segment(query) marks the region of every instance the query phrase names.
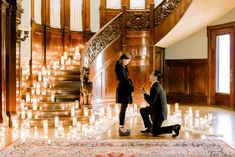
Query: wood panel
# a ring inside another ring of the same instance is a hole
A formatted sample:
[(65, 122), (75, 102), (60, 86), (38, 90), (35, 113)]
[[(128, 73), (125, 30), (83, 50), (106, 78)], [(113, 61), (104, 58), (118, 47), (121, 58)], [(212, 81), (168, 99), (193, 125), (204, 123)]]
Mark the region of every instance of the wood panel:
[(168, 102), (170, 103), (179, 102), (200, 103), (207, 103), (208, 93), (208, 68), (207, 59), (196, 59), (194, 60), (166, 60), (165, 63), (166, 66), (164, 70), (165, 72), (165, 83), (164, 87), (167, 95)]
[[(115, 102), (116, 92), (117, 82), (116, 77), (114, 71), (114, 69), (116, 61), (120, 55), (120, 52), (122, 48), (121, 45), (121, 37), (120, 37), (112, 43), (105, 51), (101, 52), (93, 62), (91, 65), (90, 70), (90, 77), (94, 85), (93, 91), (92, 104), (97, 104), (103, 102)], [(99, 88), (96, 87), (98, 86)]]
[(6, 104), (6, 44), (5, 46), (6, 41), (5, 37), (6, 33), (6, 11), (7, 3), (4, 1), (2, 1), (0, 5), (1, 10), (0, 23), (0, 29), (1, 33), (0, 38), (0, 63), (1, 61), (0, 68), (0, 123), (4, 122), (3, 121), (3, 117), (2, 112), (4, 108), (5, 110)]

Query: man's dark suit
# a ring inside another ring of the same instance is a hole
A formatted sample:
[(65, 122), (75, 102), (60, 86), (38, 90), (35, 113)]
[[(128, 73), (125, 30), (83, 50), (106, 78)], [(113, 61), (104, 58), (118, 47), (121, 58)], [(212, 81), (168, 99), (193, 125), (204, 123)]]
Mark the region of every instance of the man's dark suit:
[[(172, 132), (175, 128), (175, 126), (160, 127), (162, 126), (163, 121), (167, 119), (167, 105), (166, 96), (164, 91), (160, 83), (159, 82), (155, 82), (152, 86), (150, 91), (150, 95), (146, 94), (144, 94), (144, 97), (147, 102), (150, 106), (139, 109), (144, 122), (145, 127), (148, 128), (152, 128), (152, 131), (153, 135), (158, 135), (166, 133), (172, 133)], [(150, 114), (151, 116), (152, 124), (149, 117), (149, 116)]]

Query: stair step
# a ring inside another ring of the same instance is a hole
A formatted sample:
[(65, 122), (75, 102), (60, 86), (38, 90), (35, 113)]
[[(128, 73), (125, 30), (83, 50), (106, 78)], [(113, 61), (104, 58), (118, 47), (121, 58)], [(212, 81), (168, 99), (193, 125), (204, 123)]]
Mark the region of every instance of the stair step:
[(76, 81), (51, 81), (47, 84), (50, 86), (51, 84), (52, 88), (64, 88), (62, 87), (71, 88), (80, 88), (81, 84), (80, 82)]
[[(74, 102), (38, 102), (37, 105), (37, 109), (41, 108), (40, 107), (44, 110), (49, 110), (47, 111), (54, 110), (61, 110), (62, 108), (66, 109), (70, 109), (72, 105), (73, 106), (76, 103)], [(29, 103), (25, 103), (25, 105), (23, 106), (28, 107), (29, 110), (32, 110), (33, 108), (33, 103), (31, 102), (27, 102)]]
[(51, 76), (49, 77), (49, 81), (55, 81), (53, 80), (60, 81), (80, 81), (80, 75), (57, 75), (55, 76)]

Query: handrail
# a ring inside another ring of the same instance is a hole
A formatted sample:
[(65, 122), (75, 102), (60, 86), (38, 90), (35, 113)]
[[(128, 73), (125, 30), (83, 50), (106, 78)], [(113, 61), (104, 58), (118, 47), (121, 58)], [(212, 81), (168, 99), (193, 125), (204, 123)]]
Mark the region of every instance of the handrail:
[(156, 7), (154, 13), (155, 11), (155, 27), (156, 27), (161, 24), (162, 24), (165, 19), (171, 14), (174, 9), (175, 11), (175, 8), (179, 6), (179, 5), (182, 0), (165, 0), (163, 1)]
[[(107, 45), (116, 37), (121, 34), (122, 22), (122, 12), (115, 17), (115, 18), (110, 21), (105, 25), (96, 33), (92, 37), (88, 42), (86, 45), (86, 46), (82, 53), (81, 66), (82, 70), (85, 66), (85, 68), (89, 68), (89, 66), (95, 58), (105, 47)], [(105, 32), (108, 32), (108, 34), (105, 34)], [(97, 50), (98, 48), (99, 51), (98, 53)], [(95, 48), (97, 48), (97, 49), (94, 49)], [(102, 41), (101, 39), (102, 37)]]

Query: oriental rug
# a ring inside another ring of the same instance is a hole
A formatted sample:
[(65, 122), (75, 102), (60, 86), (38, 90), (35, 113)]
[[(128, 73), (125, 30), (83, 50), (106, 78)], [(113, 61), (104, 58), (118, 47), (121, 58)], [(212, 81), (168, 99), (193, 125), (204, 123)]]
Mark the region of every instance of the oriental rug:
[(22, 143), (19, 140), (0, 151), (0, 157), (235, 157), (235, 150), (231, 147), (221, 140), (217, 139), (196, 140), (176, 139), (155, 139), (151, 140), (143, 139), (138, 139), (98, 140), (67, 140), (55, 139), (50, 141), (46, 140), (40, 140), (28, 139), (26, 142)]

